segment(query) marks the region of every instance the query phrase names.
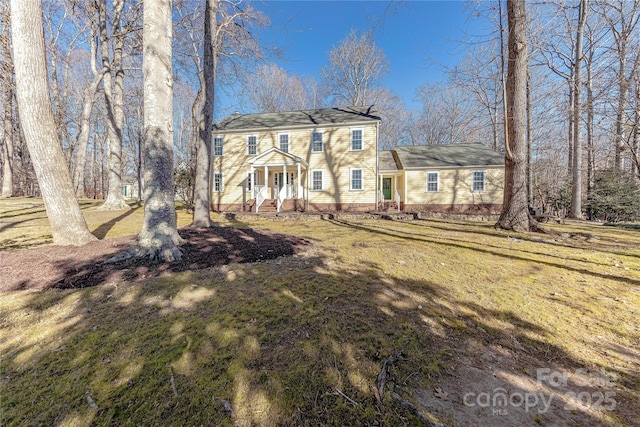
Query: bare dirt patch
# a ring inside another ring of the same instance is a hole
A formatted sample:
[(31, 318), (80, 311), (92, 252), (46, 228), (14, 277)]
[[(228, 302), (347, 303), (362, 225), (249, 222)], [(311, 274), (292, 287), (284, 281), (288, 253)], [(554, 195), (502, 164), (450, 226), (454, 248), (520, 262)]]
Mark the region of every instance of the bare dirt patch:
[(231, 263), (239, 263), (261, 261), (296, 254), (308, 248), (310, 241), (300, 238), (247, 228), (219, 227), (200, 229), (187, 227), (180, 229), (180, 234), (187, 242), (180, 247), (183, 253), (182, 260), (170, 263), (153, 262), (145, 258), (136, 258), (113, 264), (103, 264), (106, 260), (126, 249), (136, 236), (131, 236), (101, 240), (79, 247), (50, 245), (21, 250), (0, 252), (0, 291), (25, 290), (41, 290), (53, 288), (64, 289), (83, 288), (108, 283), (130, 282), (158, 276), (168, 273), (203, 269)]

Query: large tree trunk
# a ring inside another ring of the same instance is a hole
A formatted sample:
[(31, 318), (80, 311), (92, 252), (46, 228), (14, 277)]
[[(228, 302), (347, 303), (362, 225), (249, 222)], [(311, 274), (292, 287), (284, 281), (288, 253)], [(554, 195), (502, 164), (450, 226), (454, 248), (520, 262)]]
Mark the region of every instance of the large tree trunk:
[(97, 35), (97, 29), (92, 22), (90, 42), (90, 49), (91, 55), (90, 60), (93, 77), (93, 81), (83, 90), (83, 104), (80, 122), (80, 131), (77, 137), (76, 144), (76, 166), (74, 174), (74, 186), (77, 197), (85, 197), (85, 192), (84, 177), (85, 171), (87, 150), (90, 132), (90, 118), (95, 99), (96, 94), (103, 77), (103, 73), (98, 71), (96, 65), (96, 60), (97, 48), (95, 39)]
[(519, 231), (529, 231), (533, 221), (528, 211), (527, 198), (527, 150), (526, 131), (527, 127), (526, 106), (527, 56), (526, 23), (525, 0), (507, 0), (508, 28), (509, 28), (508, 47), (509, 56), (506, 87), (507, 99), (508, 146), (505, 161), (505, 181), (503, 211), (496, 225), (504, 229)]
[(9, 30), (10, 24), (10, 14), (7, 10), (1, 18), (3, 31), (0, 37), (0, 46), (4, 60), (3, 66), (1, 70), (4, 81), (4, 96), (2, 121), (3, 133), (2, 158), (3, 158), (2, 185), (0, 197), (5, 198), (13, 196), (13, 155), (14, 150), (13, 131), (13, 100), (14, 96), (13, 75), (13, 68)]
[(144, 195), (144, 218), (143, 227), (133, 248), (133, 253), (138, 256), (147, 256), (167, 261), (177, 260), (181, 258), (181, 253), (178, 247), (183, 241), (177, 231), (174, 193), (173, 160), (173, 136), (172, 123), (173, 117), (172, 100), (173, 94), (172, 81), (172, 13), (170, 0), (144, 0), (143, 57), (144, 97), (144, 180), (145, 184)]
[[(123, 126), (122, 93), (122, 81), (124, 77), (122, 66), (122, 49), (124, 41), (121, 32), (120, 18), (125, 0), (114, 0), (114, 7), (113, 30), (114, 35), (114, 59), (111, 65), (109, 61), (109, 38), (107, 32), (107, 25), (106, 0), (100, 0), (99, 18), (101, 51), (103, 70), (103, 83), (107, 114), (108, 144), (108, 190), (106, 202), (98, 209), (103, 210), (123, 210), (130, 209), (124, 198), (122, 190), (122, 130)], [(115, 70), (115, 86), (113, 75)]]
[(11, 7), (13, 42), (13, 54), (16, 78), (17, 99), (27, 144), (42, 194), (47, 214), (52, 230), (54, 244), (62, 245), (81, 245), (96, 239), (89, 231), (75, 196), (70, 176), (56, 131), (52, 108), (49, 96), (43, 26), (41, 0), (11, 0)]
[(588, 5), (588, 0), (581, 0), (576, 36), (574, 84), (573, 121), (574, 125), (573, 140), (572, 186), (571, 208), (568, 216), (575, 219), (583, 219), (582, 208), (582, 154), (583, 149), (582, 138), (582, 126), (581, 122), (582, 114), (582, 72), (583, 50), (583, 34), (586, 21)]
[(527, 144), (527, 195), (528, 205), (533, 206), (534, 202), (533, 185), (533, 116), (531, 94), (531, 79), (530, 70), (527, 69), (526, 103), (527, 117), (527, 130), (526, 134)]
[(594, 106), (593, 83), (593, 49), (591, 49), (589, 53), (589, 58), (586, 63), (587, 67), (587, 82), (586, 86), (587, 94), (586, 106), (587, 110), (587, 124), (586, 128), (587, 134), (587, 198), (590, 197), (594, 186), (595, 176), (594, 140)]
[(194, 204), (193, 227), (209, 227), (213, 225), (210, 216), (210, 179), (212, 123), (214, 109), (215, 89), (217, 20), (218, 0), (207, 0), (204, 21), (204, 91), (205, 95), (203, 116), (204, 120), (200, 123), (199, 136), (197, 146)]

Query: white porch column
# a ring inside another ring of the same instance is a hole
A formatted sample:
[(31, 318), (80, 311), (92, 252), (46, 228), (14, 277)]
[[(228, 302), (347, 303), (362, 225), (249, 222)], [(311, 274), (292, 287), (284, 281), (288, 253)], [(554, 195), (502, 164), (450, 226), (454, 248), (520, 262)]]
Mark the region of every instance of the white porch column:
[(268, 171), (268, 167), (266, 164), (264, 167), (264, 176), (265, 194), (268, 194), (269, 178)]
[[(394, 174), (394, 179), (393, 177), (394, 183), (394, 192), (393, 196), (394, 200), (396, 198), (396, 194), (398, 194), (397, 189), (397, 182), (398, 178), (396, 174)], [(396, 200), (397, 206), (397, 210), (400, 211), (400, 200)]]
[(251, 190), (250, 198), (255, 198), (255, 193), (256, 193), (255, 189), (254, 174), (254, 167), (252, 164), (250, 168), (249, 184), (250, 192)]
[(379, 189), (377, 197), (379, 197), (381, 193), (382, 194), (382, 198), (380, 201), (383, 205), (384, 207), (384, 203), (383, 186), (383, 177), (381, 173), (379, 176)]
[(301, 179), (301, 166), (299, 162), (297, 165), (297, 176), (296, 180), (298, 188), (297, 187), (296, 197), (299, 198), (300, 198), (302, 192)]
[(285, 199), (291, 198), (290, 197), (290, 195), (288, 193), (289, 186), (288, 181), (287, 169), (286, 162), (283, 166), (283, 183), (281, 183), (285, 191)]

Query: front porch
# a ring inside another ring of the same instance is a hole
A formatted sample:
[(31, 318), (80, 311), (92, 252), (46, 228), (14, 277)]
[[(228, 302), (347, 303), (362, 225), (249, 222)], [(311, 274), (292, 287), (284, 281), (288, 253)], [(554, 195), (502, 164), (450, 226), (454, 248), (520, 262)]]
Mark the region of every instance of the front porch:
[(249, 195), (246, 210), (257, 213), (262, 212), (275, 212), (304, 210), (307, 197), (305, 186), (301, 184), (305, 182), (308, 165), (303, 159), (273, 147), (262, 154), (249, 160), (250, 169), (247, 173), (246, 185)]
[(398, 172), (381, 172), (379, 175), (379, 183), (378, 210), (387, 212), (392, 211), (400, 211), (404, 209), (404, 199), (402, 195), (404, 187), (404, 177), (402, 173)]

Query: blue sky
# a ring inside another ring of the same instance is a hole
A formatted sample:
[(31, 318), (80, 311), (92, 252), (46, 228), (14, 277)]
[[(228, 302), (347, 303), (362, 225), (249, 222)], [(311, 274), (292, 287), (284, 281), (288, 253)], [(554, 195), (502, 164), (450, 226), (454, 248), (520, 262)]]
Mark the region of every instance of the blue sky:
[(468, 37), (469, 25), (463, 1), (442, 1), (432, 0), (395, 2), (383, 1), (267, 1), (264, 5), (265, 12), (276, 26), (285, 27), (290, 31), (274, 31), (271, 35), (276, 42), (287, 48), (285, 52), (286, 60), (276, 62), (290, 74), (317, 76), (319, 69), (327, 63), (328, 52), (344, 38), (351, 29), (366, 30), (376, 25), (374, 35), (377, 45), (385, 52), (390, 64), (390, 73), (382, 83), (403, 97), (408, 107), (414, 107), (415, 90), (426, 82), (436, 82), (444, 79), (443, 68), (455, 64), (461, 52), (459, 41)]

